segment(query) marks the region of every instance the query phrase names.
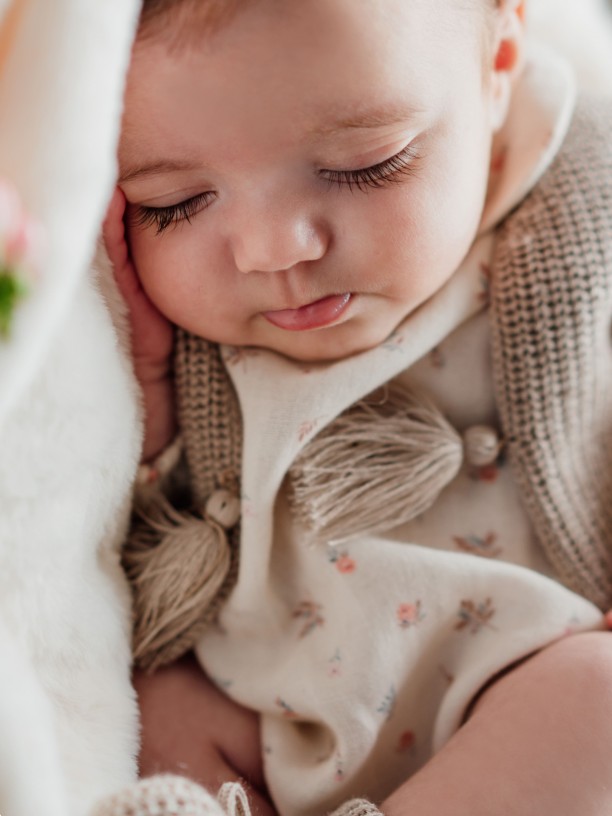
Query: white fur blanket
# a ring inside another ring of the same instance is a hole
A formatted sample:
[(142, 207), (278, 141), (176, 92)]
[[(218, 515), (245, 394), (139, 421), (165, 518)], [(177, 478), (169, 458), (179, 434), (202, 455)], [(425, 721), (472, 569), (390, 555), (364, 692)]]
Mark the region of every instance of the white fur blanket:
[[(20, 310), (9, 342), (0, 341), (0, 797), (0, 815), (11, 816), (86, 816), (95, 800), (134, 779), (137, 744), (136, 709), (129, 681), (128, 597), (118, 561), (118, 546), (124, 531), (131, 484), (137, 464), (141, 430), (136, 386), (113, 324), (121, 323), (121, 308), (102, 258), (95, 275), (89, 271), (101, 220), (113, 185), (122, 88), (139, 0), (0, 0), (0, 36), (7, 11), (22, 7), (5, 62), (0, 63), (0, 175), (15, 183), (29, 209), (44, 223), (49, 241), (43, 276)], [(530, 0), (532, 26), (572, 59), (583, 87), (612, 92), (612, 27), (604, 0)], [(97, 285), (98, 276), (107, 283), (105, 296)]]
[(0, 0), (0, 15), (11, 13), (13, 28), (0, 72), (0, 175), (16, 185), (28, 209), (42, 221), (47, 233), (47, 253), (42, 276), (20, 308), (9, 341), (0, 341), (0, 778), (0, 813), (4, 816), (85, 816), (94, 800), (134, 778), (137, 741), (136, 710), (129, 681), (128, 598), (116, 555), (139, 447), (135, 389), (117, 344), (107, 309), (87, 273), (107, 201), (113, 188), (122, 91), (137, 9), (136, 0)]

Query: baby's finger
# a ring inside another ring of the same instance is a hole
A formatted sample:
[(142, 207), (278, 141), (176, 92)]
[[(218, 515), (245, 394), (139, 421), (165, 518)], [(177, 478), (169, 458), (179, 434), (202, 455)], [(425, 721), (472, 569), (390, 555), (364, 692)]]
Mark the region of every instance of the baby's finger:
[(120, 292), (132, 312), (143, 308), (141, 301), (145, 296), (139, 279), (133, 264), (131, 263), (125, 235), (124, 218), (126, 202), (125, 197), (120, 189), (116, 188), (108, 208), (103, 225), (103, 236), (108, 255), (113, 267), (114, 275)]
[(128, 262), (128, 252), (125, 237), (125, 230), (123, 221), (125, 210), (125, 197), (119, 188), (116, 187), (111, 200), (103, 223), (103, 237), (108, 254), (111, 261), (115, 267), (119, 267)]

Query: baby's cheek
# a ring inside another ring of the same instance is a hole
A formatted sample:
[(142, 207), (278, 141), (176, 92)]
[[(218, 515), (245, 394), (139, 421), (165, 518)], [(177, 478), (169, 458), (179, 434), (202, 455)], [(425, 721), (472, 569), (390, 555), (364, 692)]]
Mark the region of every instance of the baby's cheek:
[(181, 305), (184, 299), (184, 283), (177, 264), (172, 255), (165, 252), (162, 243), (154, 233), (150, 236), (134, 233), (130, 246), (131, 256), (140, 282), (148, 296), (158, 309), (167, 317), (176, 323), (175, 314), (181, 310)]

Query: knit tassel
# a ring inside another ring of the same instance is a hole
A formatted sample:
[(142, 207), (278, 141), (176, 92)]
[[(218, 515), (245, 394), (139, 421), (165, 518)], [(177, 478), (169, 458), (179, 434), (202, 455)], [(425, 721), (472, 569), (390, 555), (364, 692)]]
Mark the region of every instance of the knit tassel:
[(408, 522), (429, 508), (446, 485), (457, 475), (463, 460), (463, 440), (429, 399), (417, 397), (394, 384), (371, 395), (341, 415), (308, 444), (291, 469), (291, 505), (300, 520), (319, 537), (329, 542), (338, 542), (358, 534), (381, 532)]
[(206, 513), (204, 518), (178, 512), (164, 499), (160, 498), (156, 518), (146, 520), (148, 524), (137, 529), (124, 549), (123, 562), (133, 590), (133, 612), (134, 616), (133, 653), (136, 664), (151, 671), (178, 658), (193, 646), (209, 621), (211, 612), (228, 578), (232, 562), (232, 555), (226, 531), (220, 522)]

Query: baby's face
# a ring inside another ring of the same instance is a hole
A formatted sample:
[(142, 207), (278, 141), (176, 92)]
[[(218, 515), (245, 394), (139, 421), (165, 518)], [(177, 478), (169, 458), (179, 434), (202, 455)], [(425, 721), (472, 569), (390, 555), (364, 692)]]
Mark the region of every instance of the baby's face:
[(478, 227), (486, 191), (492, 130), (492, 92), (483, 73), (485, 38), (483, 14), (456, 0), (258, 0), (201, 43), (171, 52), (163, 41), (145, 40), (137, 45), (129, 77), (120, 156), (121, 186), (127, 198), (130, 250), (146, 291), (160, 310), (178, 325), (211, 340), (234, 345), (266, 347), (300, 360), (334, 360), (374, 347), (448, 279), (469, 249)]

